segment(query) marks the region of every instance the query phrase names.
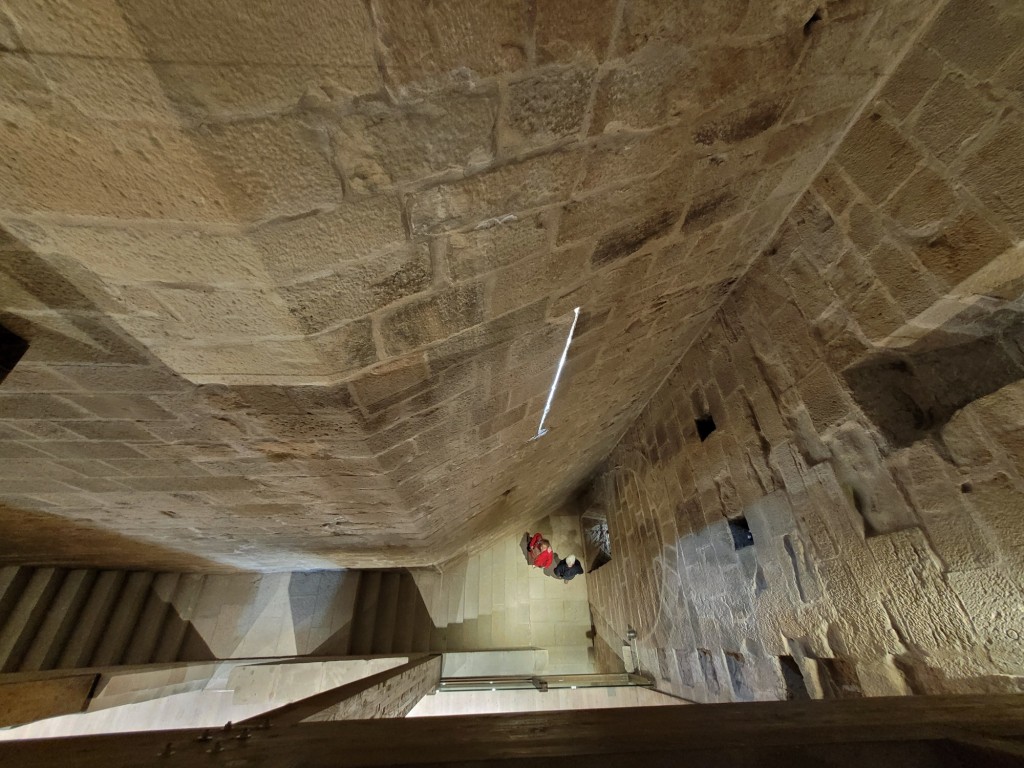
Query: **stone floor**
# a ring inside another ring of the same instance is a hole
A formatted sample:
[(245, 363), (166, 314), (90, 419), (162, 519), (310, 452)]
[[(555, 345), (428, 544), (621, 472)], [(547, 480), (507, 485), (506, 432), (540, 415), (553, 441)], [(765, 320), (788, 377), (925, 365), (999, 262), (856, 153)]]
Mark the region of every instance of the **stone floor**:
[[(425, 598), (435, 625), (435, 647), (444, 647), (447, 651), (528, 648), (547, 649), (548, 660), (545, 673), (586, 673), (595, 671), (586, 575), (579, 576), (567, 583), (527, 564), (519, 539), (512, 537), (450, 562), (443, 570), (439, 585)], [(542, 531), (562, 558), (570, 554), (582, 555), (582, 543), (577, 516), (552, 514), (533, 525), (530, 532)]]

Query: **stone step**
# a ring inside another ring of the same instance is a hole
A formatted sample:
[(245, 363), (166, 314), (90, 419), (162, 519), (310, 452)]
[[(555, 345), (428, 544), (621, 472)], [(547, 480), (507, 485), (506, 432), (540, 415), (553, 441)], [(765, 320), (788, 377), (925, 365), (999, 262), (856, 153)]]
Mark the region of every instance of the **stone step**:
[(96, 570), (76, 569), (67, 573), (59, 590), (53, 600), (44, 620), (20, 664), (20, 671), (39, 671), (53, 669), (69, 639), (78, 618), (86, 604), (97, 575)]
[(374, 627), (372, 653), (379, 654), (386, 654), (392, 652), (395, 637), (400, 587), (402, 573), (397, 571), (389, 571), (382, 574), (380, 590), (377, 602), (377, 613)]
[(411, 649), (414, 652), (426, 652), (432, 650), (432, 633), (434, 628), (429, 611), (425, 602), (417, 596), (416, 607), (416, 615), (414, 621), (414, 630)]
[(495, 551), (495, 558), (496, 562), (492, 570), (492, 576), (491, 580), (492, 594), (491, 602), (492, 612), (501, 612), (505, 607), (506, 559), (502, 550)]
[(50, 568), (38, 568), (33, 571), (29, 580), (0, 632), (0, 672), (12, 672), (17, 670), (37, 631), (43, 622), (54, 598), (58, 591), (66, 573), (62, 569)]
[(124, 587), (119, 597), (101, 640), (90, 662), (90, 666), (112, 666), (120, 664), (139, 619), (155, 576), (152, 572), (135, 571), (128, 574)]
[(81, 668), (87, 666), (99, 641), (126, 579), (126, 573), (122, 571), (101, 571), (96, 577), (86, 603), (73, 627), (70, 637), (58, 660), (56, 668), (61, 669)]
[(469, 557), (467, 565), (464, 587), (465, 605), (462, 619), (460, 621), (475, 619), (479, 616), (480, 580), (480, 554), (474, 554)]
[(400, 580), (395, 631), (392, 649), (393, 653), (410, 653), (413, 649), (414, 639), (418, 614), (418, 606), (422, 603), (413, 577), (407, 573), (403, 573)]
[(176, 585), (176, 591), (172, 597), (162, 633), (153, 655), (152, 662), (165, 663), (178, 660), (180, 652), (200, 598), (205, 579), (202, 574), (182, 574)]
[(479, 582), (478, 615), (490, 615), (493, 611), (493, 597), (492, 586), (494, 571), (494, 556), (493, 549), (487, 549), (479, 553), (480, 562), (479, 569)]
[(382, 573), (378, 571), (364, 571), (361, 575), (351, 638), (349, 655), (369, 655), (372, 651), (377, 604), (380, 591)]
[(178, 573), (160, 573), (154, 579), (138, 621), (121, 663), (128, 665), (143, 664), (151, 662), (161, 635), (180, 576)]
[(2, 629), (18, 601), (31, 576), (33, 569), (19, 566), (6, 566), (0, 569), (0, 629)]

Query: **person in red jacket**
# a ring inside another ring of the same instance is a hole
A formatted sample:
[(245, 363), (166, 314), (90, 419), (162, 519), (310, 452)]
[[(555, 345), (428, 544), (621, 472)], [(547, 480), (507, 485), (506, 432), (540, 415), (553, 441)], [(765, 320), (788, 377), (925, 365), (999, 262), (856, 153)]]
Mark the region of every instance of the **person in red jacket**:
[(549, 541), (543, 538), (541, 533), (536, 533), (530, 539), (528, 549), (528, 559), (531, 565), (541, 568), (546, 568), (552, 565), (554, 554)]

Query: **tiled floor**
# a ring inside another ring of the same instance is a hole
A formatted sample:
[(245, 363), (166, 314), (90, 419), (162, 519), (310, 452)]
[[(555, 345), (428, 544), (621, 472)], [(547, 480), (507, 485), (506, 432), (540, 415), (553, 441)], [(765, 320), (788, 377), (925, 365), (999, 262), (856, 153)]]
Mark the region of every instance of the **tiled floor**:
[[(450, 563), (443, 572), (440, 583), (432, 593), (424, 595), (435, 626), (434, 646), (450, 651), (531, 648), (545, 649), (547, 653), (546, 673), (586, 673), (594, 671), (586, 576), (582, 575), (567, 583), (527, 564), (520, 538), (510, 537), (483, 550)], [(552, 542), (553, 549), (562, 557), (570, 554), (583, 555), (577, 516), (550, 516), (538, 522), (529, 533), (540, 531)]]

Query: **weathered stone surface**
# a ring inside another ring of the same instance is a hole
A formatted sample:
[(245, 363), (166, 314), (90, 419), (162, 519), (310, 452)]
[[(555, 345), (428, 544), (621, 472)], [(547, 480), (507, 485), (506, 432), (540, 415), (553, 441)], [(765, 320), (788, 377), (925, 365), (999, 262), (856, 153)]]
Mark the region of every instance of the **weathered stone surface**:
[[(630, 625), (639, 631), (638, 656), (671, 691), (700, 701), (784, 697), (781, 656), (791, 656), (816, 696), (852, 687), (870, 694), (907, 692), (894, 661), (946, 675), (948, 688), (966, 691), (1020, 667), (1020, 654), (993, 618), (1019, 603), (1019, 551), (1011, 517), (1022, 495), (1018, 240), (1021, 234), (1020, 10), (1011, 2), (692, 2), (329, 2), (318, 0), (161, 4), (8, 0), (0, 22), (0, 177), (0, 322), (30, 345), (0, 393), (0, 497), (23, 513), (82, 520), (150, 539), (231, 568), (436, 565), (483, 539), (497, 539), (571, 497), (591, 478), (612, 519), (613, 561), (587, 577), (598, 633), (616, 649)], [(581, 315), (543, 438), (532, 441), (575, 307)], [(91, 538), (59, 549), (102, 560), (117, 547)], [(696, 421), (716, 425), (701, 441)]]
[(570, 68), (563, 70), (546, 70), (539, 74), (509, 83), (500, 134), (500, 150), (508, 154), (578, 137), (584, 123), (592, 91), (593, 69)]
[(492, 159), (494, 126), (497, 109), (495, 94), (491, 90), (469, 86), (419, 99), (404, 100), (395, 107), (384, 100), (360, 100), (354, 113), (326, 120), (332, 134), (335, 154), (350, 187), (356, 193), (375, 193), (401, 183), (448, 171), (460, 171), (467, 166), (481, 166)]
[(467, 284), (403, 306), (383, 318), (381, 331), (384, 341), (384, 348), (391, 355), (404, 353), (446, 338), (483, 320), (482, 287), (478, 284)]
[(412, 3), (382, 4), (376, 9), (387, 72), (396, 83), (403, 85), (463, 69), (479, 77), (514, 71), (526, 64), (527, 11), (517, 0), (503, 0), (485, 5), (469, 0), (460, 0), (440, 6)]
[(561, 0), (540, 0), (536, 4), (536, 18), (534, 25), (538, 62), (559, 61), (565, 62), (580, 59), (587, 61), (603, 60), (608, 49), (616, 15), (616, 3), (612, 0), (598, 0), (598, 2), (572, 3)]
[(836, 160), (871, 200), (876, 203), (883, 201), (891, 192), (911, 174), (920, 159), (919, 155), (905, 138), (878, 113), (871, 113), (861, 118), (837, 151)]

